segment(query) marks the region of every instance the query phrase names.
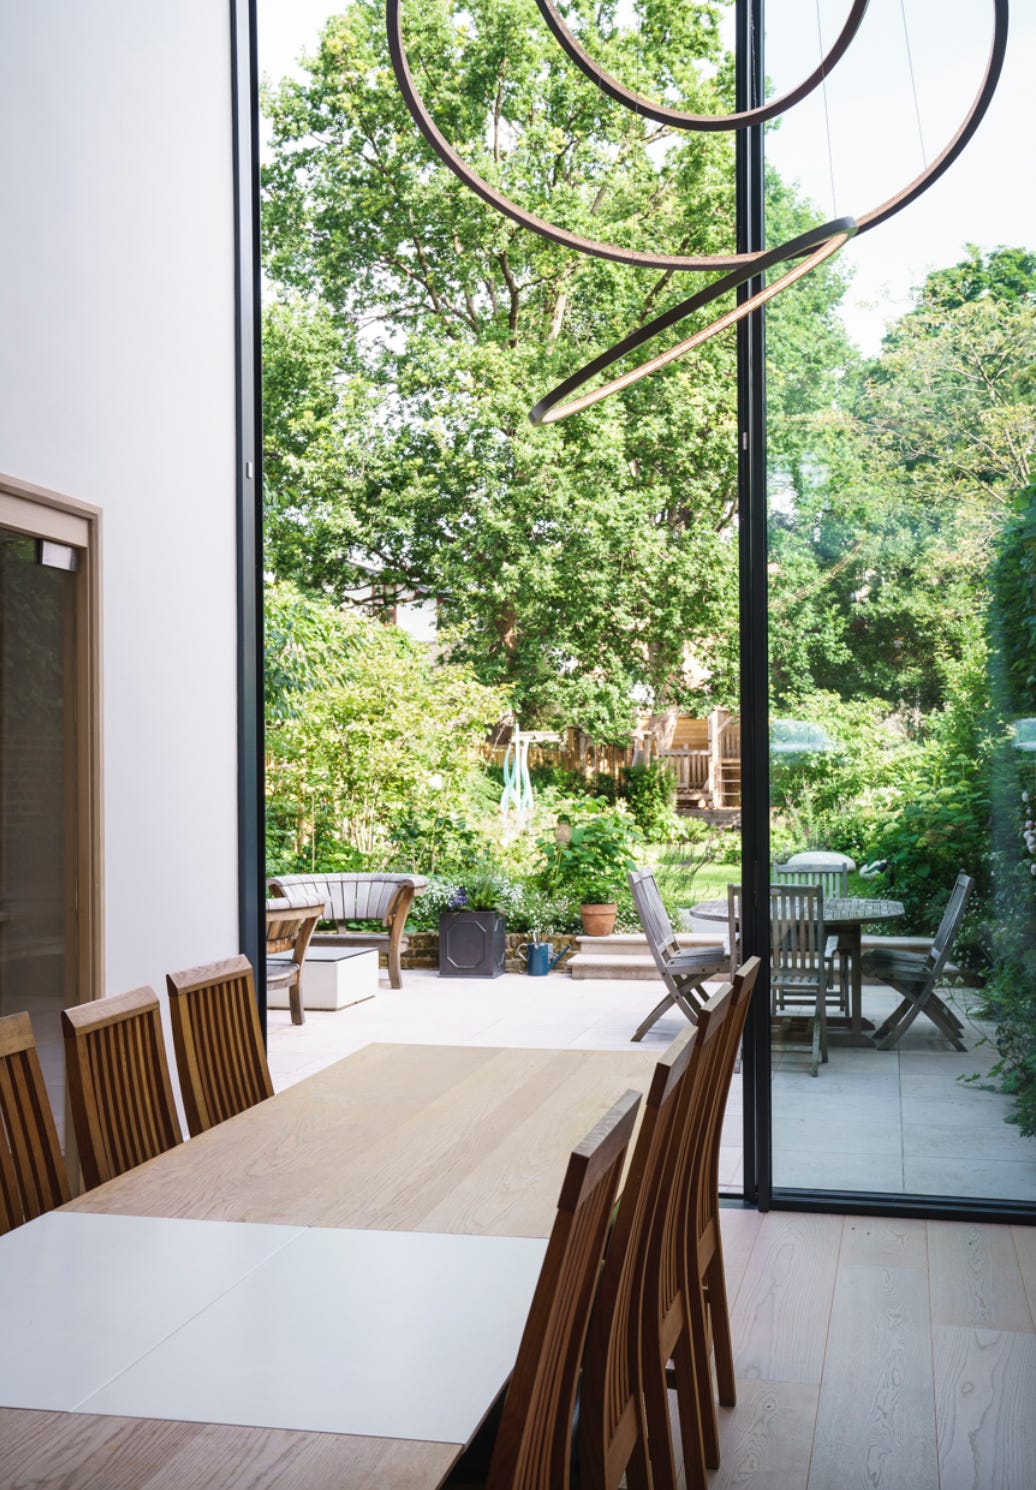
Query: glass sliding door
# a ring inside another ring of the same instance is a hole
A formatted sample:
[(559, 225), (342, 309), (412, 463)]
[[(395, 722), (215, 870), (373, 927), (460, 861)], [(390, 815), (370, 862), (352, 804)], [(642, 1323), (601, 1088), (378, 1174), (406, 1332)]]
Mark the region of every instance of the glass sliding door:
[[(979, 216), (938, 223), (919, 206), (889, 231), (860, 239), (768, 312), (771, 877), (824, 938), (793, 999), (793, 974), (778, 968), (772, 1027), (773, 1188), (1019, 1204), (1036, 1202), (1036, 552), (1036, 384), (1036, 240), (1008, 240), (1010, 217), (990, 194)], [(847, 55), (816, 105), (817, 170), (804, 187), (773, 186), (770, 214), (778, 237), (789, 215), (823, 216), (863, 209), (920, 169), (923, 123), (937, 140), (975, 92), (959, 59), (972, 53), (981, 72), (987, 7), (976, 7), (967, 45), (917, 8), (913, 51), (916, 87), (866, 132), (868, 161), (857, 160), (838, 101), (864, 88), (868, 49)], [(901, 14), (873, 18), (870, 47), (884, 53), (886, 80), (904, 49)], [(766, 60), (779, 92), (785, 55), (776, 38)], [(785, 157), (777, 136), (768, 152), (779, 178)], [(923, 249), (909, 234), (928, 227)], [(905, 252), (923, 267), (904, 271)]]

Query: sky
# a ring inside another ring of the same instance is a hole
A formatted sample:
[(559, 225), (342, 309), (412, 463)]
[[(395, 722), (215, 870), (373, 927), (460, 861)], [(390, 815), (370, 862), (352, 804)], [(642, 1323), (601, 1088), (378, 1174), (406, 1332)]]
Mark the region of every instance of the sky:
[[(796, 180), (825, 216), (862, 215), (913, 179), (952, 137), (978, 91), (992, 35), (993, 0), (872, 0), (855, 42), (821, 89), (790, 111), (767, 139), (767, 155), (786, 180)], [(841, 313), (851, 336), (865, 354), (877, 352), (887, 322), (909, 308), (911, 291), (930, 270), (956, 262), (969, 242), (987, 250), (1002, 244), (1036, 249), (1036, 190), (1034, 186), (1031, 110), (1036, 53), (1036, 7), (1031, 0), (1013, 0), (1006, 65), (998, 92), (977, 134), (955, 165), (921, 198), (892, 220), (849, 244), (843, 252), (855, 275)], [(778, 92), (786, 91), (815, 67), (821, 55), (818, 32), (827, 51), (849, 12), (851, 0), (767, 0), (766, 70)], [(333, 0), (259, 0), (259, 70), (272, 79), (301, 74), (296, 59), (314, 48), (323, 22), (338, 9)]]

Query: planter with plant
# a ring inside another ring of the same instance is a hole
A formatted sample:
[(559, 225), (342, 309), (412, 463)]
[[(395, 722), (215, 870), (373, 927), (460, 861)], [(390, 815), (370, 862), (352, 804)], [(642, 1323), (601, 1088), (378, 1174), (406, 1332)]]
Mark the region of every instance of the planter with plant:
[(498, 977), (505, 971), (506, 945), (506, 918), (499, 908), (510, 888), (505, 876), (488, 860), (479, 860), (466, 876), (439, 914), (439, 975), (454, 977)]
[(618, 908), (618, 898), (626, 886), (629, 872), (636, 867), (634, 851), (643, 838), (625, 804), (610, 806), (598, 798), (568, 804), (560, 813), (555, 832), (541, 838), (538, 843), (544, 858), (543, 884), (549, 894), (566, 894), (579, 905), (585, 935), (604, 936), (612, 933)]

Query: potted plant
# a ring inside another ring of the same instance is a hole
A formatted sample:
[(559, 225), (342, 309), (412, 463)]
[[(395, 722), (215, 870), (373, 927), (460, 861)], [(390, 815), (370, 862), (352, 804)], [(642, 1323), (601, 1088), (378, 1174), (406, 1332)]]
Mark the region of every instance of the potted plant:
[(613, 931), (618, 908), (617, 899), (626, 886), (629, 872), (636, 867), (633, 850), (643, 838), (624, 805), (609, 806), (603, 799), (587, 799), (584, 803), (572, 804), (562, 812), (555, 833), (539, 840), (545, 859), (544, 881), (548, 890), (565, 892), (578, 901), (584, 933), (589, 936), (607, 936)]
[(502, 875), (489, 860), (483, 859), (476, 863), (439, 915), (439, 975), (454, 977), (498, 977), (505, 971), (506, 937), (506, 920), (499, 907), (507, 887)]

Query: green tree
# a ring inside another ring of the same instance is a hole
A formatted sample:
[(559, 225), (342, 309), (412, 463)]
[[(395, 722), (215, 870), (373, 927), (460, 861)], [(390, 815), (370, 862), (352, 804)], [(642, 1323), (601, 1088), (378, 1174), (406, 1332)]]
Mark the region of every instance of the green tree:
[[(774, 686), (779, 697), (804, 675), (845, 697), (884, 696), (901, 709), (923, 714), (945, 707), (956, 688), (956, 661), (984, 648), (988, 573), (1001, 525), (1017, 490), (1031, 478), (1036, 440), (1036, 256), (1006, 247), (984, 256), (972, 248), (960, 263), (930, 275), (918, 293), (918, 305), (890, 328), (879, 357), (861, 369), (852, 367), (831, 407), (802, 421), (806, 434), (799, 459), (787, 469), (785, 500), (778, 492), (773, 524)], [(783, 352), (777, 336), (772, 357), (779, 364)]]
[(428, 653), (396, 627), (338, 609), (326, 600), (304, 595), (287, 582), (267, 587), (266, 704), (268, 863), (269, 870), (383, 868), (410, 858), (423, 824), (439, 824), (439, 831), (425, 836), (445, 838), (451, 815), (458, 818), (474, 803), (481, 807), (479, 744), (507, 706), (502, 692), (479, 685), (465, 665), (433, 665)]
[[(268, 273), (290, 300), (275, 310), (270, 356), (312, 366), (314, 444), (296, 453), (280, 444), (299, 424), (279, 401), (307, 396), (307, 376), (276, 375), (268, 384), (271, 552), (278, 572), (343, 599), (375, 568), (390, 588), (438, 599), (455, 658), (468, 660), (485, 682), (508, 684), (523, 723), (578, 723), (600, 740), (626, 737), (635, 701), (732, 704), (736, 697), (736, 416), (733, 336), (714, 339), (692, 357), (569, 422), (535, 431), (526, 416), (536, 399), (589, 357), (700, 285), (701, 278), (630, 269), (572, 255), (498, 217), (437, 164), (406, 111), (388, 65), (379, 0), (354, 0), (326, 29), (304, 82), (286, 82), (266, 100), (274, 138), (264, 214)], [(463, 9), (435, 0), (407, 10), (407, 46), (424, 95), (445, 134), (490, 182), (540, 214), (588, 236), (691, 254), (729, 252), (734, 242), (731, 138), (676, 134), (610, 103), (561, 56), (531, 0), (475, 0)], [(722, 5), (640, 0), (636, 30), (620, 18), (620, 5), (578, 2), (570, 9), (594, 54), (632, 84), (707, 111), (729, 107), (731, 73), (716, 27)], [(826, 268), (810, 282), (807, 316), (815, 337), (797, 336), (780, 398), (801, 415), (842, 280)], [(774, 181), (773, 208), (795, 229), (816, 218)], [(333, 409), (319, 392), (333, 324), (340, 337)], [(333, 428), (338, 449), (324, 452), (318, 435)], [(289, 485), (293, 461), (307, 467), (305, 480)]]

